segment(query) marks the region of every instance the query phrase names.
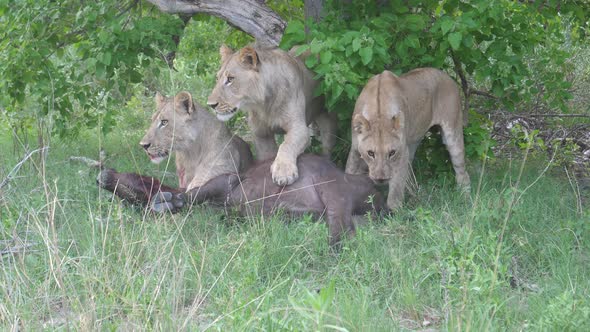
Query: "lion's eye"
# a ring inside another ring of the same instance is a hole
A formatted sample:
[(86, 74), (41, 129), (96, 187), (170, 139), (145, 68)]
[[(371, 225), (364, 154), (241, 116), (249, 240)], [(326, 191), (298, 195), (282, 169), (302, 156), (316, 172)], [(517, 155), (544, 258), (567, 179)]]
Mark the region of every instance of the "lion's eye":
[(375, 156), (374, 151), (370, 151), (372, 150), (368, 151), (367, 153), (369, 157), (374, 158)]
[(166, 126), (168, 124), (168, 120), (161, 120), (160, 123), (160, 125), (158, 126), (162, 127)]
[(395, 150), (391, 150), (389, 153), (389, 158), (393, 158), (395, 156), (396, 152)]
[(232, 83), (234, 79), (234, 77), (232, 76), (228, 76), (227, 75), (225, 84), (228, 85)]

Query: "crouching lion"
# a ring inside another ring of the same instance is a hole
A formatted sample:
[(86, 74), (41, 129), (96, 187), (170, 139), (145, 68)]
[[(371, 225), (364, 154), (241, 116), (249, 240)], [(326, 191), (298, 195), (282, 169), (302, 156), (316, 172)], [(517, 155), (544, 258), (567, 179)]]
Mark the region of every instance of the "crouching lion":
[(369, 177), (377, 183), (389, 182), (389, 192), (386, 205), (391, 209), (398, 208), (402, 203), (407, 179), (415, 152), (420, 142), (431, 126), (437, 125), (441, 128), (443, 141), (449, 152), (456, 175), (456, 182), (468, 191), (470, 180), (465, 168), (463, 130), (463, 118), (459, 91), (455, 82), (445, 72), (432, 68), (419, 68), (411, 71), (399, 77), (388, 71), (372, 77), (365, 86), (357, 100), (352, 119), (352, 145), (346, 165), (346, 172), (352, 174), (366, 173), (368, 165)]
[(159, 163), (167, 158), (171, 152), (175, 152), (177, 173), (179, 181), (179, 187), (186, 190), (201, 186), (209, 180), (221, 174), (245, 170), (252, 163), (252, 156), (248, 145), (239, 137), (231, 134), (225, 125), (202, 107), (194, 102), (190, 93), (184, 91), (179, 93), (174, 97), (166, 97), (156, 93), (156, 111), (153, 115), (151, 124), (140, 144), (145, 150), (152, 162)]
[[(366, 175), (356, 175), (346, 174), (325, 157), (311, 154), (300, 155), (297, 162), (300, 176), (297, 182), (287, 186), (278, 186), (271, 181), (271, 176), (267, 170), (273, 159), (257, 163), (245, 172), (239, 175), (235, 173), (220, 175), (200, 187), (194, 188), (186, 193), (186, 201), (190, 203), (201, 203), (207, 201), (227, 207), (237, 207), (240, 215), (251, 215), (252, 213), (271, 214), (279, 209), (296, 216), (309, 212), (319, 216), (325, 214), (327, 219), (330, 245), (338, 244), (344, 234), (355, 234), (355, 226), (352, 219), (352, 215), (361, 215), (369, 211), (381, 211), (384, 206), (384, 200), (371, 181)], [(178, 196), (174, 192), (157, 194), (151, 205), (156, 212), (167, 209), (174, 210), (178, 204)]]
[[(279, 185), (290, 185), (298, 178), (297, 157), (304, 152), (310, 141), (309, 124), (314, 121), (319, 130), (324, 154), (328, 155), (335, 142), (336, 120), (333, 114), (329, 114), (324, 107), (323, 97), (314, 97), (313, 93), (317, 83), (313, 78), (313, 73), (309, 71), (301, 60), (292, 54), (276, 48), (245, 47), (235, 53), (224, 45), (220, 48), (221, 60), (221, 67), (217, 74), (217, 82), (206, 103), (214, 109), (219, 120), (226, 121), (233, 117), (239, 109), (247, 112), (249, 125), (254, 137), (257, 159), (262, 160), (275, 158), (270, 167), (273, 182)], [(285, 134), (283, 142), (277, 150), (274, 134)]]

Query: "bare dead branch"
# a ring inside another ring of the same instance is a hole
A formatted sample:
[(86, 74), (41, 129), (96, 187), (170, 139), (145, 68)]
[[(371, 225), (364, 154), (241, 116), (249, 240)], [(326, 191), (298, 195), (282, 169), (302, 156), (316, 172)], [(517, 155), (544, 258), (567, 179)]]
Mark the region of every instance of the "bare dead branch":
[(550, 117), (569, 118), (575, 118), (573, 117), (582, 118), (590, 118), (590, 115), (582, 114), (526, 114), (528, 115), (523, 115), (523, 117)]
[(463, 107), (464, 121), (467, 121), (467, 115), (469, 110), (470, 104), (469, 100), (471, 92), (469, 87), (468, 82), (463, 70), (461, 63), (453, 51), (451, 49), (451, 57), (454, 65), (454, 69), (457, 75), (459, 76), (462, 90), (464, 95), (464, 103)]
[(191, 15), (199, 13), (209, 14), (220, 18), (226, 21), (231, 25), (253, 36), (261, 45), (277, 46), (281, 39), (287, 23), (276, 13), (267, 6), (263, 1), (253, 0), (147, 0), (151, 3), (157, 6), (161, 11), (176, 14), (184, 14)]
[(71, 161), (74, 161), (79, 162), (86, 165), (91, 168), (102, 168), (103, 165), (102, 162), (85, 157), (79, 156), (72, 156), (68, 159)]
[[(0, 250), (0, 255), (13, 254), (17, 253), (21, 253), (25, 251), (32, 251), (26, 249), (33, 247), (37, 244), (35, 243), (27, 243), (25, 244), (17, 245)], [(33, 250), (36, 251), (38, 250)]]
[(104, 166), (106, 158), (106, 154), (104, 150), (99, 151), (99, 160), (96, 160), (81, 156), (70, 156), (69, 160), (72, 161), (79, 162), (91, 168), (97, 168), (102, 169)]
[(479, 90), (470, 89), (470, 94), (472, 94), (486, 97), (492, 99), (496, 100), (499, 99), (499, 98), (492, 94), (488, 92)]

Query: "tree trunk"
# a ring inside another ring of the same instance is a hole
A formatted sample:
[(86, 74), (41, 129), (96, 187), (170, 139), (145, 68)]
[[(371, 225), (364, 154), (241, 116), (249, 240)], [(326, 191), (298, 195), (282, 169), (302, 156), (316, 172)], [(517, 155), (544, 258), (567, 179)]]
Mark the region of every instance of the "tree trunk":
[(146, 0), (155, 5), (162, 11), (169, 13), (190, 14), (203, 13), (213, 15), (223, 19), (233, 26), (253, 36), (260, 44), (272, 46), (276, 46), (279, 44), (287, 24), (278, 14), (273, 11), (261, 0)]
[[(324, 0), (304, 0), (304, 14), (306, 22), (311, 19), (313, 22), (317, 23), (321, 21), (322, 17), (323, 4)], [(306, 23), (305, 30), (305, 32), (308, 39), (309, 39), (309, 28)]]
[(308, 19), (312, 19), (316, 23), (321, 21), (322, 15), (323, 4), (324, 0), (305, 0), (304, 3), (304, 11), (306, 22)]
[[(190, 15), (182, 14), (178, 14), (179, 18), (181, 19), (183, 23), (182, 30), (179, 35), (175, 35), (171, 37), (177, 49), (180, 42), (182, 36), (192, 16)], [(174, 50), (163, 56), (163, 59), (167, 64), (170, 69), (176, 70), (174, 67), (174, 61), (176, 57), (176, 50)]]

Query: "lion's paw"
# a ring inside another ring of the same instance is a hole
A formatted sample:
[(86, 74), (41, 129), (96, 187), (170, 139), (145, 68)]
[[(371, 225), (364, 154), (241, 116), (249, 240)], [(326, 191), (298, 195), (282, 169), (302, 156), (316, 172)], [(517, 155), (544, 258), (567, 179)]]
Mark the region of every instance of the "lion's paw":
[(296, 181), (298, 177), (298, 172), (297, 165), (293, 162), (287, 162), (280, 160), (279, 161), (277, 157), (271, 166), (271, 170), (272, 178), (274, 183), (280, 186), (290, 185)]

